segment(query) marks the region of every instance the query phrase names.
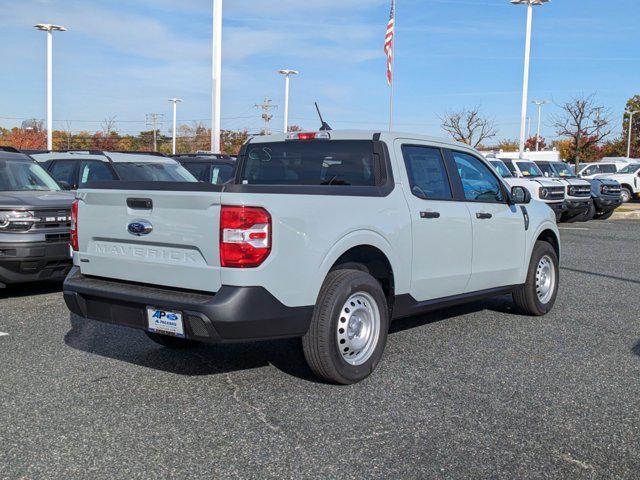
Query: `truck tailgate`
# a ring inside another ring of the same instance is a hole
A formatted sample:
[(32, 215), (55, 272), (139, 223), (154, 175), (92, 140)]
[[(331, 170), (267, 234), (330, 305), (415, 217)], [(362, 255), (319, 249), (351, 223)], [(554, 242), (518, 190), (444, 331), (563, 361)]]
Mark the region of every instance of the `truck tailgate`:
[[(139, 191), (117, 190), (81, 190), (78, 194), (78, 221), (79, 251), (76, 259), (82, 274), (88, 275), (184, 289), (217, 292), (221, 283), (219, 249), (220, 191)], [(137, 234), (141, 225), (150, 231)]]

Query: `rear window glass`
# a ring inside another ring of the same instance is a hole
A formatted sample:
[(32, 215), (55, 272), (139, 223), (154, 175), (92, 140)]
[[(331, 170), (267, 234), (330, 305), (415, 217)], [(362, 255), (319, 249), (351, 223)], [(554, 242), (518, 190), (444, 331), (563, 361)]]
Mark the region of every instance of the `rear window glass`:
[(244, 155), (244, 166), (240, 183), (259, 185), (303, 185), (376, 186), (375, 162), (380, 160), (373, 154), (373, 141), (319, 141), (298, 141), (270, 143), (249, 144)]
[(197, 182), (194, 176), (179, 164), (159, 163), (149, 163), (145, 162), (135, 163), (123, 163), (113, 163), (113, 165), (121, 180), (126, 181), (139, 181), (182, 182)]

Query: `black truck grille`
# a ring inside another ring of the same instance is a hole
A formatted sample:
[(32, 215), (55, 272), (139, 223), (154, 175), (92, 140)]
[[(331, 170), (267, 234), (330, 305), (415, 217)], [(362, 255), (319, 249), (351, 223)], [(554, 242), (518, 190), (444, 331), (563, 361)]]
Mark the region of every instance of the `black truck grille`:
[(549, 200), (563, 200), (565, 196), (565, 191), (564, 187), (560, 186), (556, 187), (545, 187), (550, 192), (548, 197), (546, 198)]
[(569, 186), (568, 188), (567, 186), (567, 191), (568, 195), (575, 197), (590, 197), (591, 195), (591, 190), (590, 186)]

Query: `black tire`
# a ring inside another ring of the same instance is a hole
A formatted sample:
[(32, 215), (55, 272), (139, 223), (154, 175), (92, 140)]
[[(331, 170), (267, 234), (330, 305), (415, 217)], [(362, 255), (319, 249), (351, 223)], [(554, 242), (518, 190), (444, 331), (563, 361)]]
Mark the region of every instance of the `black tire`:
[(631, 191), (627, 188), (626, 187), (622, 187), (621, 191), (621, 195), (623, 202), (623, 203), (627, 203), (631, 201), (633, 199), (633, 195)]
[(585, 222), (589, 221), (593, 219), (596, 213), (596, 209), (592, 199), (590, 203), (589, 210), (583, 214), (578, 217), (576, 221), (579, 222)]
[[(559, 264), (558, 257), (554, 248), (550, 243), (543, 241), (537, 241), (534, 247), (526, 279), (526, 283), (513, 292), (513, 299), (518, 308), (526, 315), (535, 316), (542, 316), (547, 314), (554, 306), (557, 296), (560, 277), (559, 272)], [(536, 286), (536, 277), (538, 265), (544, 256), (548, 256), (551, 259), (555, 273), (555, 283), (551, 297), (543, 304), (538, 297)]]
[(612, 210), (607, 212), (601, 213), (596, 213), (596, 216), (595, 214), (594, 219), (601, 220), (606, 220), (608, 219), (614, 214), (615, 210)]
[(145, 333), (148, 337), (150, 339), (156, 343), (166, 348), (177, 350), (192, 348), (198, 345), (200, 343), (194, 340), (193, 340), (176, 337), (154, 333), (153, 332), (145, 331)]
[[(350, 269), (333, 270), (328, 274), (318, 296), (309, 330), (302, 340), (304, 355), (310, 367), (316, 376), (328, 382), (346, 385), (360, 382), (371, 374), (377, 366), (383, 354), (387, 339), (389, 324), (389, 313), (386, 298), (379, 282), (368, 273)], [(338, 327), (344, 305), (350, 297), (359, 292), (367, 293), (375, 302), (379, 313), (380, 325), (378, 339), (369, 358), (360, 365), (353, 365), (344, 360), (342, 351), (339, 349), (337, 337)]]

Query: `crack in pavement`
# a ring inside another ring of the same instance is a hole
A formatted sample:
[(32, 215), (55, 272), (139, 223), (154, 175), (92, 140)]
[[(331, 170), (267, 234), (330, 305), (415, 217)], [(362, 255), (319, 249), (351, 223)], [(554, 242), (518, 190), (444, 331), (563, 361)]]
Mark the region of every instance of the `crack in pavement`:
[(266, 415), (263, 411), (249, 403), (241, 399), (239, 395), (240, 386), (232, 380), (230, 372), (225, 375), (228, 384), (232, 389), (232, 395), (235, 401), (240, 405), (244, 407), (253, 411), (256, 415), (258, 419), (274, 432), (280, 433), (281, 429), (269, 421)]

